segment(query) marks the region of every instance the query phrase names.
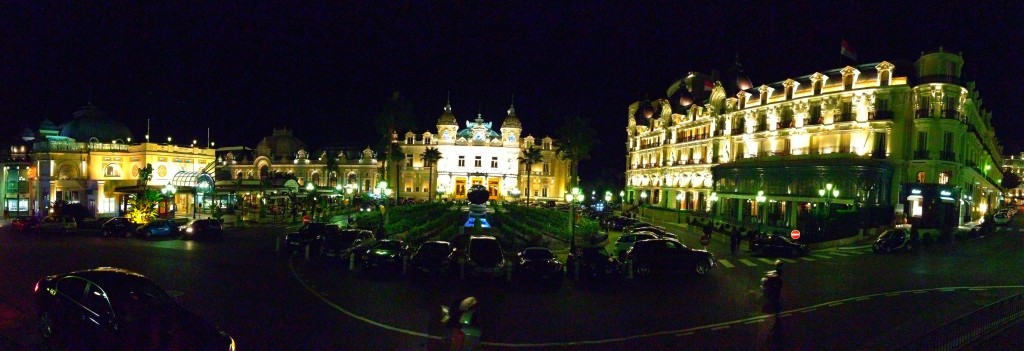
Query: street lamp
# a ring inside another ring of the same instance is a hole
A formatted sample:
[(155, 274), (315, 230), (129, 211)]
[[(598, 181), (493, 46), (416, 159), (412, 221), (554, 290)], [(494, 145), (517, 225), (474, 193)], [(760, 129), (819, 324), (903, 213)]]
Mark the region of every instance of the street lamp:
[(640, 198), (641, 196), (641, 204), (645, 204), (646, 202), (647, 196), (648, 196), (646, 191), (641, 191)]
[(762, 217), (758, 221), (758, 234), (760, 234), (762, 225), (764, 221), (765, 216), (764, 215), (764, 210), (762, 206), (767, 200), (767, 198), (764, 194), (764, 191), (758, 191), (757, 196), (756, 194), (755, 200), (758, 204), (758, 217)]
[(712, 223), (714, 223), (716, 219), (717, 212), (715, 206), (718, 200), (717, 192), (712, 192), (709, 197), (709, 201), (711, 202), (711, 208), (710, 208), (712, 216)]
[(831, 214), (830, 207), (830, 202), (839, 196), (839, 189), (831, 183), (827, 183), (823, 189), (818, 189), (818, 195), (824, 198), (825, 206), (825, 230), (827, 230), (828, 220)]
[(676, 197), (677, 205), (677, 209), (680, 210), (681, 210), (682, 200), (683, 200), (683, 196), (682, 192), (679, 192)]
[(581, 192), (578, 187), (573, 187), (570, 193), (566, 193), (565, 197), (566, 201), (570, 204), (571, 214), (570, 223), (571, 233), (570, 252), (575, 254), (575, 250), (576, 246), (575, 243), (576, 229), (575, 231), (576, 223), (576, 207), (578, 203), (582, 201), (585, 197)]
[[(169, 183), (160, 191), (167, 197), (171, 197), (170, 206), (169, 212), (170, 211), (174, 212), (172, 211), (176, 210), (175, 206), (176, 202), (175, 202), (173, 197), (177, 190), (175, 186)], [(187, 217), (187, 212), (186, 215)]]

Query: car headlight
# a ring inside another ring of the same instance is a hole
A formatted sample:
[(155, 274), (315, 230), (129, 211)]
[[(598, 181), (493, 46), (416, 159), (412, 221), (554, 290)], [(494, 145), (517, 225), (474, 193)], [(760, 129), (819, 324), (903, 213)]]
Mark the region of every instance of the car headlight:
[(185, 229), (185, 232), (190, 233), (194, 232), (193, 231), (193, 228), (189, 227)]

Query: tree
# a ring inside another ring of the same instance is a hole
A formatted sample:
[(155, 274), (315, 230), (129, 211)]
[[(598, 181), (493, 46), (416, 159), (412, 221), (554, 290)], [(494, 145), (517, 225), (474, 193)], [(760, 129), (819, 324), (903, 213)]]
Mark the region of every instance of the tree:
[[(394, 91), (392, 95), (385, 103), (380, 113), (375, 120), (375, 125), (381, 139), (378, 145), (383, 154), (384, 179), (390, 180), (390, 161), (404, 159), (404, 154), (401, 153), (399, 148), (395, 150), (397, 146), (397, 131), (402, 130), (408, 130), (414, 127), (415, 116), (412, 103), (402, 97), (398, 91)], [(400, 195), (400, 186), (396, 186), (396, 200)], [(397, 158), (394, 151), (399, 151), (398, 154), (402, 158)]]
[(596, 137), (597, 133), (590, 127), (589, 122), (578, 115), (565, 119), (563, 125), (558, 129), (562, 138), (555, 141), (558, 155), (563, 159), (569, 161), (570, 177), (570, 188), (576, 187), (579, 181), (578, 172), (578, 168), (579, 162), (590, 158), (590, 150), (600, 142)]
[(518, 158), (520, 164), (524, 165), (527, 173), (527, 184), (526, 188), (527, 194), (527, 206), (530, 202), (531, 188), (532, 183), (531, 181), (532, 167), (543, 160), (543, 155), (541, 150), (534, 146), (532, 146), (522, 152), (522, 156)]
[[(325, 163), (325, 171), (327, 178), (327, 186), (333, 186), (340, 183), (340, 164), (339, 166), (337, 155), (331, 155), (329, 151), (324, 154), (326, 158)], [(336, 184), (331, 184), (331, 177), (333, 174), (335, 178)]]
[(435, 187), (434, 182), (436, 178), (437, 174), (436, 165), (439, 160), (443, 158), (441, 152), (437, 148), (427, 147), (424, 152), (420, 156), (428, 166), (431, 167), (431, 172), (429, 180), (429, 184), (428, 197), (430, 201), (434, 201)]

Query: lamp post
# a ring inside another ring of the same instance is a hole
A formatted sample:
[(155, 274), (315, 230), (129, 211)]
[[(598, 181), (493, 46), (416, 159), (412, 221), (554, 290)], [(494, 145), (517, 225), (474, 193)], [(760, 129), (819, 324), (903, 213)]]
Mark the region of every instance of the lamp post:
[(307, 181), (305, 189), (307, 190), (307, 197), (310, 201), (311, 205), (311, 216), (315, 221), (315, 216), (316, 204), (314, 194), (315, 187), (313, 183)]
[(825, 206), (825, 228), (826, 230), (828, 225), (830, 214), (831, 216), (830, 205), (831, 201), (838, 197), (840, 192), (838, 188), (834, 187), (833, 183), (827, 183), (824, 188), (818, 190), (818, 195), (824, 198)]
[(576, 229), (575, 231), (576, 223), (576, 207), (579, 202), (583, 201), (585, 196), (583, 195), (578, 187), (573, 187), (570, 193), (566, 193), (565, 197), (566, 201), (570, 204), (571, 213), (570, 222), (571, 233), (570, 250), (571, 253), (575, 253), (576, 246), (575, 243)]
[[(177, 190), (176, 187), (169, 183), (160, 191), (166, 196), (171, 198), (169, 205), (169, 212), (171, 212), (171, 217), (173, 217), (173, 212), (176, 210), (174, 194), (176, 194)], [(186, 215), (187, 217), (187, 212)]]
[(712, 192), (708, 198), (711, 204), (710, 209), (712, 217), (712, 223), (714, 223), (717, 217), (716, 204), (718, 200), (717, 192)]
[(764, 193), (763, 189), (756, 194), (755, 200), (758, 204), (758, 234), (762, 233), (761, 232), (762, 226), (765, 217), (764, 214), (764, 208), (761, 206), (768, 200)]

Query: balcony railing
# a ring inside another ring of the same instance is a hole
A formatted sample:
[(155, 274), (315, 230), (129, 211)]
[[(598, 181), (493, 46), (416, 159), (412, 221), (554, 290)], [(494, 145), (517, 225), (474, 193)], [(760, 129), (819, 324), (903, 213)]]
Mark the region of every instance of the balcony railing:
[(926, 118), (930, 117), (929, 112), (927, 109), (919, 109), (917, 110), (916, 110), (914, 115), (916, 119), (917, 118)]
[(942, 118), (951, 119), (955, 119), (959, 120), (960, 118), (960, 113), (956, 110), (943, 110), (942, 113)]
[(869, 113), (869, 120), (892, 120), (893, 116), (892, 111), (874, 111), (876, 112)]
[(852, 121), (853, 119), (853, 114), (849, 112), (845, 112), (835, 116), (836, 118), (834, 122), (843, 122)]
[(913, 156), (915, 160), (923, 160), (930, 159), (928, 150), (916, 150)]
[(955, 153), (947, 151), (943, 151), (939, 153), (939, 155), (940, 159), (946, 161), (954, 161), (956, 160)]
[(808, 119), (807, 124), (810, 125), (817, 125), (821, 124), (821, 117), (819, 116), (812, 116)]
[(935, 83), (947, 83), (961, 85), (961, 78), (956, 76), (943, 74), (941, 75), (930, 75), (922, 76), (918, 78), (918, 84)]

